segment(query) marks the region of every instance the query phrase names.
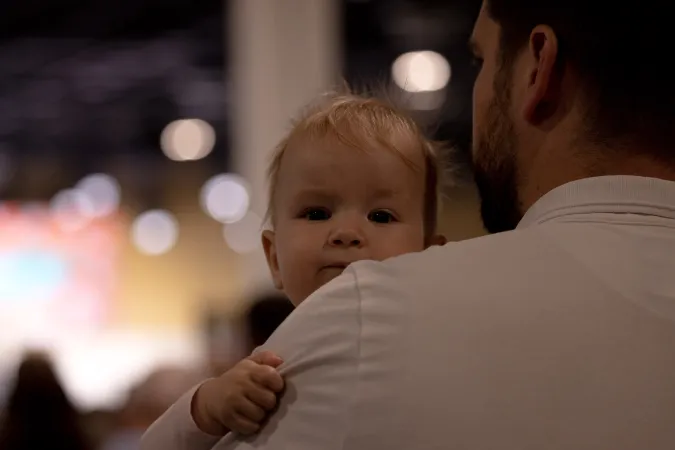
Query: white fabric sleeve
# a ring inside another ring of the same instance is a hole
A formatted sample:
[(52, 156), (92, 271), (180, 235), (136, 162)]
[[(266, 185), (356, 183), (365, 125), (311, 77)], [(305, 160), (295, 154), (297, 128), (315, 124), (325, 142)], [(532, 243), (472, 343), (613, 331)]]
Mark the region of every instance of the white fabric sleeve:
[(192, 400), (201, 383), (187, 392), (154, 423), (150, 426), (141, 439), (140, 450), (210, 450), (223, 438), (205, 433), (199, 429), (192, 418), (191, 409)]
[[(228, 435), (216, 446), (217, 450), (242, 450), (246, 449), (341, 450), (353, 424), (351, 410), (357, 400), (357, 391), (361, 325), (360, 314), (360, 298), (354, 272), (349, 268), (342, 275), (321, 288), (301, 304), (258, 351), (267, 350), (274, 352), (284, 360), (278, 371), (284, 376), (286, 387), (280, 398), (278, 410), (274, 412), (258, 434), (251, 437), (242, 437), (235, 434)], [(166, 447), (167, 450), (178, 450), (178, 447)], [(202, 450), (195, 445), (191, 450)]]

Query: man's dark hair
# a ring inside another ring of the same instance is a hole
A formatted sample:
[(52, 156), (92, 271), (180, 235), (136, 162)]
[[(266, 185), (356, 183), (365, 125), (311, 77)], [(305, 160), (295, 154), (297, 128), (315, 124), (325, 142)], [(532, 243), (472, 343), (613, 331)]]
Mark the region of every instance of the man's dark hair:
[(508, 67), (526, 46), (532, 29), (539, 24), (551, 26), (558, 38), (560, 67), (571, 66), (582, 80), (586, 102), (587, 138), (598, 144), (605, 144), (609, 147), (624, 143), (629, 145), (638, 144), (655, 157), (675, 163), (674, 132), (675, 103), (674, 72), (669, 62), (674, 42), (671, 20), (662, 3), (646, 0), (621, 2), (606, 0), (487, 0), (487, 13), (501, 27), (500, 46), (502, 67)]

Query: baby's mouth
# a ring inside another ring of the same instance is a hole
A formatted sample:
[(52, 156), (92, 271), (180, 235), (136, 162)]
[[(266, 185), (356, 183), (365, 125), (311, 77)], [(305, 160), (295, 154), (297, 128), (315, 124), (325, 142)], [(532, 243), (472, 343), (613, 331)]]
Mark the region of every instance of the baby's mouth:
[(323, 275), (328, 277), (330, 280), (342, 274), (348, 265), (349, 264), (330, 264), (322, 267), (320, 271)]
[(330, 264), (323, 267), (323, 269), (343, 270), (350, 264), (348, 263), (332, 263), (334, 264)]

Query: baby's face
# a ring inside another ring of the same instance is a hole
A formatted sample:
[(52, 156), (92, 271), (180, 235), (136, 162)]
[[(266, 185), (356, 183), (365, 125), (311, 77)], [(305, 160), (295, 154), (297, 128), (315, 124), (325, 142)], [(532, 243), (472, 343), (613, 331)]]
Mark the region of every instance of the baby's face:
[(421, 251), (425, 248), (424, 221), (425, 176), (423, 155), (418, 150), (405, 155), (420, 169), (412, 169), (396, 152), (384, 149), (358, 150), (332, 142), (320, 144), (301, 143), (287, 149), (281, 163), (274, 207), (274, 231), (266, 231), (263, 237), (265, 250), (275, 284), (297, 305), (318, 288), (340, 274), (350, 263), (361, 260), (382, 260), (409, 252)]

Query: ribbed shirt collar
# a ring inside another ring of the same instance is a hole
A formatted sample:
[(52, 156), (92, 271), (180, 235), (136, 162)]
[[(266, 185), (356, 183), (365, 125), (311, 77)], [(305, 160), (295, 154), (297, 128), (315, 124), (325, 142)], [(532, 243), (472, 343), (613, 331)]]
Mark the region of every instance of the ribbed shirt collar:
[(584, 179), (568, 183), (557, 188), (546, 194), (529, 209), (519, 224), (517, 228), (524, 228), (571, 215), (590, 213), (629, 213), (656, 216), (675, 219), (675, 182), (652, 178), (632, 176), (605, 176)]

